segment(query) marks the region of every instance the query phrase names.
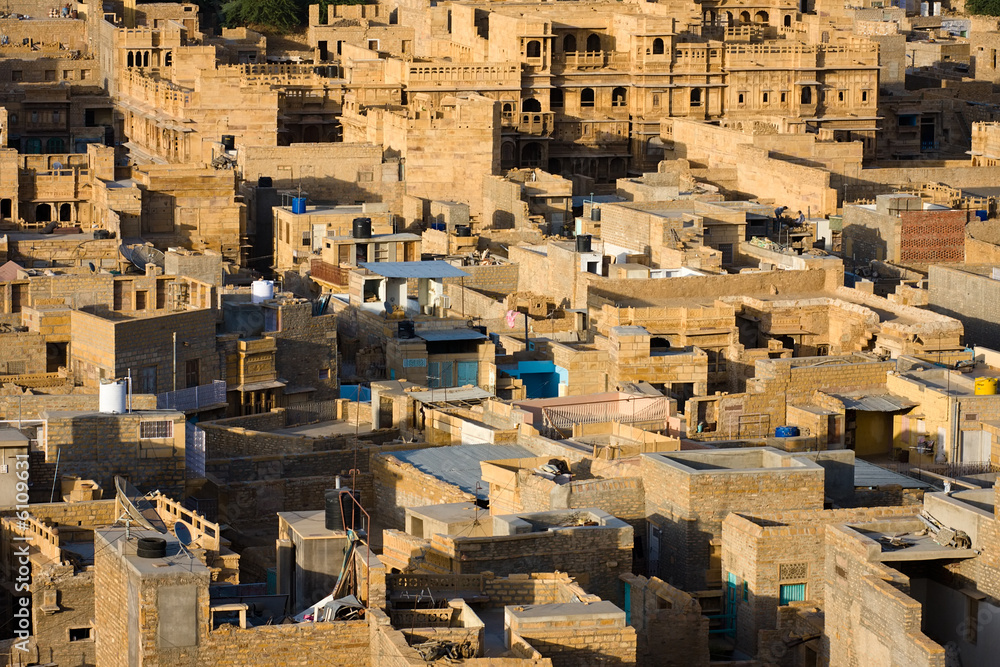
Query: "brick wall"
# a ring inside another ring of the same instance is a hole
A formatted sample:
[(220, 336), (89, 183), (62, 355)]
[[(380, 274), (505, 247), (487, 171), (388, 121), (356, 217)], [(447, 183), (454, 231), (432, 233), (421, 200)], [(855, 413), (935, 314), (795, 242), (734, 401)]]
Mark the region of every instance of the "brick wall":
[[(825, 593), (825, 527), (832, 524), (873, 520), (885, 517), (912, 515), (915, 510), (910, 507), (867, 508), (832, 510), (800, 510), (784, 512), (745, 514), (730, 513), (723, 522), (722, 537), (722, 572), (735, 575), (737, 586), (747, 585), (746, 599), (739, 593), (736, 621), (736, 646), (751, 655), (757, 654), (758, 638), (760, 631), (775, 629), (782, 576), (782, 564), (786, 565), (784, 576), (789, 583), (806, 583), (806, 599), (822, 603)], [(787, 579), (790, 572), (788, 565), (800, 566), (804, 574), (793, 579)]]
[(632, 572), (633, 531), (631, 527), (620, 528), (593, 526), (563, 529), (510, 536), (479, 537), (458, 537), (435, 535), (431, 537), (431, 548), (450, 559), (452, 571), (461, 574), (491, 572), (500, 576), (526, 572), (566, 572), (588, 592), (621, 605), (620, 575)]
[(680, 469), (664, 464), (649, 456), (643, 456), (642, 476), (646, 494), (647, 521), (660, 530), (658, 564), (650, 573), (686, 590), (701, 590), (719, 575), (712, 562), (713, 547), (718, 553), (724, 519), (730, 512), (793, 509), (822, 509), (824, 501), (824, 472), (822, 468), (733, 471), (714, 473), (705, 470), (700, 474), (689, 474)]
[(583, 616), (569, 616), (559, 620), (545, 619), (534, 623), (529, 619), (511, 620), (510, 632), (517, 634), (529, 645), (544, 656), (551, 659), (554, 667), (603, 667), (609, 665), (622, 667), (636, 664), (636, 632), (634, 628), (618, 624), (612, 619), (594, 619)]
[[(59, 459), (59, 474), (94, 480), (106, 490), (113, 490), (115, 475), (125, 475), (136, 487), (147, 490), (158, 489), (169, 495), (181, 496), (185, 475), (185, 443), (184, 414), (172, 412), (165, 414), (134, 412), (118, 415), (95, 413), (56, 418), (50, 416), (46, 425), (46, 463), (53, 464)], [(140, 422), (149, 421), (172, 421), (172, 438), (140, 438)]]
[(366, 667), (372, 663), (369, 645), (370, 630), (367, 621), (339, 621), (327, 623), (311, 623), (280, 625), (267, 625), (244, 629), (226, 625), (208, 633), (204, 644), (199, 648), (197, 665), (208, 667), (246, 667), (252, 665), (284, 665), (299, 667), (322, 664), (334, 667)]
[(372, 456), (371, 468), (374, 478), (375, 492), (373, 516), (380, 528), (393, 528), (401, 530), (405, 528), (405, 508), (456, 502), (475, 502), (475, 496), (419, 470), (411, 464), (403, 462), (389, 454)]
[(825, 622), (823, 644), (828, 647), (831, 665), (879, 665), (896, 664), (914, 667), (945, 667), (945, 649), (921, 633), (921, 604), (909, 596), (909, 580), (904, 575), (881, 564), (866, 544), (857, 539), (857, 534), (844, 526), (828, 526), (826, 530), (825, 591)]
[(630, 589), (630, 625), (637, 630), (637, 664), (643, 667), (709, 667), (709, 619), (702, 615), (702, 608), (696, 599), (657, 578), (648, 579), (644, 577), (628, 574), (621, 578)]
[(965, 258), (965, 226), (971, 211), (905, 211), (901, 214), (900, 237), (900, 261), (906, 265), (917, 265), (947, 262), (963, 262)]

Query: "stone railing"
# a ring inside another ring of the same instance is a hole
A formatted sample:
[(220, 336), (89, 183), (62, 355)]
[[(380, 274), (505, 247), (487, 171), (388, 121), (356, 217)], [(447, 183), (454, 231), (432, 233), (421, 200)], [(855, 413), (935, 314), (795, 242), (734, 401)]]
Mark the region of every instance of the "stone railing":
[(60, 542), (57, 530), (44, 524), (31, 515), (24, 519), (20, 519), (12, 517), (4, 517), (2, 521), (5, 530), (17, 536), (28, 538), (31, 546), (37, 549), (41, 555), (55, 562), (62, 562)]
[(220, 551), (221, 543), (219, 525), (207, 520), (200, 515), (186, 508), (179, 503), (161, 494), (156, 494), (153, 498), (157, 511), (167, 524), (171, 524), (182, 521), (192, 529), (192, 542), (209, 551)]

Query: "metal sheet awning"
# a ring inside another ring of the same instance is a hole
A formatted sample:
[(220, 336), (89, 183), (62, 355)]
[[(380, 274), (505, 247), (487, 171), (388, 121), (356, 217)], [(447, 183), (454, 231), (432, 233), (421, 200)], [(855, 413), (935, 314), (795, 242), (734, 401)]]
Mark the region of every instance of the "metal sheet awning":
[(888, 393), (878, 394), (840, 395), (834, 394), (832, 395), (843, 403), (846, 409), (870, 412), (894, 412), (914, 407), (918, 404), (907, 399)]
[(805, 80), (801, 81), (795, 81), (795, 85), (805, 86), (809, 86), (822, 85), (819, 81), (813, 80)]
[(443, 261), (417, 261), (413, 262), (371, 262), (358, 264), (359, 266), (383, 277), (389, 278), (420, 279), (431, 279), (461, 277), (467, 277), (469, 274)]
[(278, 381), (264, 381), (262, 382), (250, 383), (238, 385), (235, 389), (242, 392), (248, 392), (285, 387), (285, 383)]
[(860, 459), (855, 459), (854, 468), (854, 483), (856, 488), (875, 488), (888, 485), (898, 485), (904, 488), (930, 488), (931, 485), (918, 479), (889, 470)]
[(458, 329), (417, 332), (416, 336), (428, 342), (476, 340), (487, 339), (486, 335), (473, 329)]

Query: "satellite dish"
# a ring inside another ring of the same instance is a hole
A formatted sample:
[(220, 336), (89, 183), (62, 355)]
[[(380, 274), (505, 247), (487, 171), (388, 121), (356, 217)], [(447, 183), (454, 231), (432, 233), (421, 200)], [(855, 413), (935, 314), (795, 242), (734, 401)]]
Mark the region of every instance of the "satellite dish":
[(193, 540), (191, 531), (187, 524), (182, 521), (178, 521), (174, 524), (173, 529), (174, 533), (180, 543), (185, 547), (190, 546)]
[(142, 494), (124, 478), (116, 475), (115, 484), (118, 500), (122, 505), (128, 517), (143, 528), (161, 533), (166, 533), (167, 529), (154, 506), (149, 501), (146, 496)]

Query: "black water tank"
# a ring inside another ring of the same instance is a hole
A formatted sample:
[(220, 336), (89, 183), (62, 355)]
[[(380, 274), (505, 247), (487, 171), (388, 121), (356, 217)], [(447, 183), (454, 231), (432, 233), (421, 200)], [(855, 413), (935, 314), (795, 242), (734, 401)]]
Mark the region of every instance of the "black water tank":
[(576, 235), (576, 252), (581, 253), (587, 253), (591, 252), (592, 246), (592, 239), (591, 235)]
[(325, 526), (327, 530), (343, 530), (343, 524), (341, 516), (340, 499), (340, 489), (328, 489), (325, 493)]
[(225, 150), (230, 151), (235, 149), (235, 135), (222, 135), (221, 142)]
[(353, 237), (357, 239), (362, 239), (371, 238), (372, 234), (372, 223), (371, 218), (355, 218), (353, 221)]
[(413, 321), (405, 320), (398, 322), (398, 339), (411, 339), (415, 338), (415, 329)]
[(455, 230), (456, 236), (461, 237), (471, 237), (471, 227), (468, 225), (456, 225)]
[(258, 179), (258, 184), (257, 184), (259, 188), (269, 188), (273, 187), (273, 181), (271, 177), (267, 176), (260, 176)]
[(166, 556), (166, 540), (162, 538), (138, 538), (136, 556), (143, 558), (162, 558)]

